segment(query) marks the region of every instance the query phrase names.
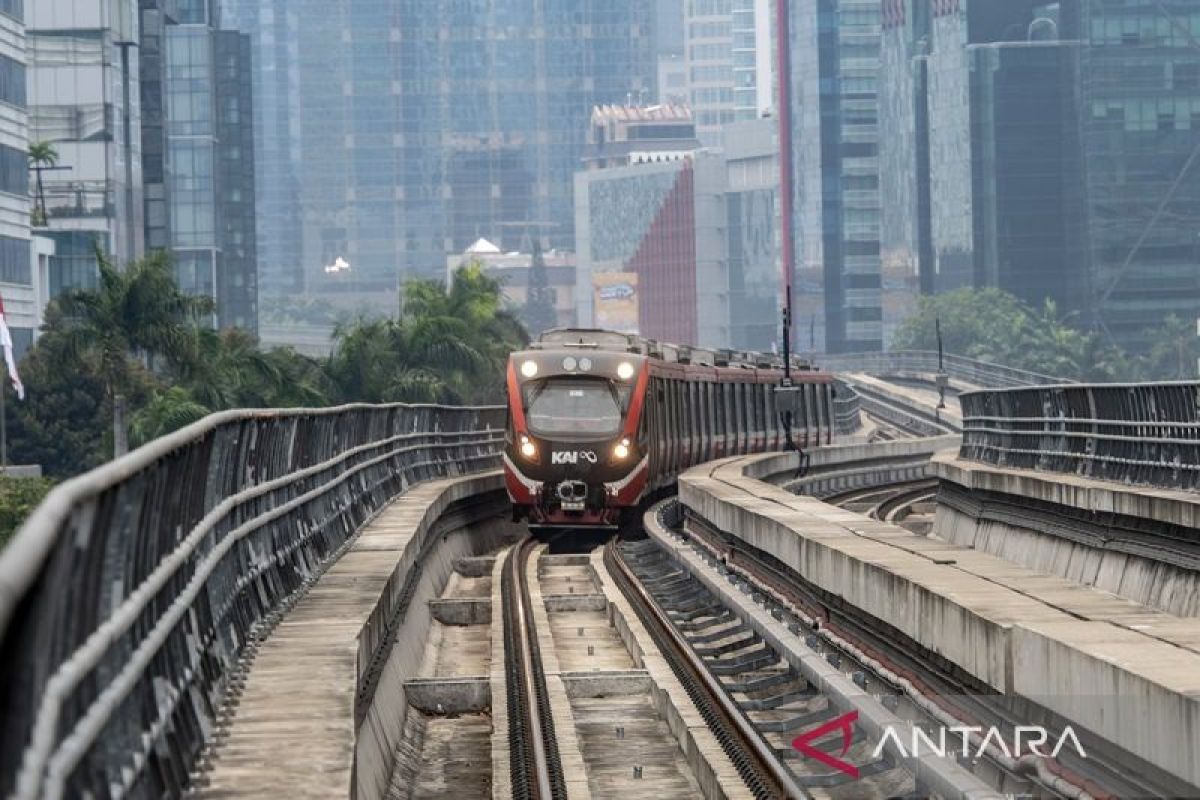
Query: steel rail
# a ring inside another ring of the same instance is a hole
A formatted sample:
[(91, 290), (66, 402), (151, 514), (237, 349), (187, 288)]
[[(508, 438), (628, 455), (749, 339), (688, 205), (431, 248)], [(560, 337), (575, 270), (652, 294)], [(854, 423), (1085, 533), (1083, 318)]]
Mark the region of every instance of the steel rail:
[[(940, 663), (938, 656), (894, 631), (881, 629), (872, 619), (808, 582), (769, 554), (762, 553), (733, 535), (723, 532), (689, 510), (682, 531), (689, 540), (716, 557), (723, 558), (727, 566), (751, 580), (759, 589), (794, 607), (810, 621), (820, 621), (816, 635), (885, 684), (908, 683), (903, 688), (928, 715), (953, 719), (953, 724), (987, 724), (988, 720), (1011, 729), (1028, 722), (990, 701), (977, 680), (957, 670), (951, 662)], [(1039, 783), (1061, 796), (1094, 797), (1129, 796), (1164, 796), (1111, 761), (1072, 759), (1070, 748), (1065, 748), (1057, 772), (1039, 759), (1034, 772)], [(1013, 775), (1030, 766), (1021, 759), (1006, 759), (989, 747), (985, 755), (998, 769)], [(1067, 774), (1066, 786), (1053, 786)], [(1089, 754), (1097, 744), (1089, 740)], [(951, 698), (961, 698), (961, 703), (949, 702)], [(982, 737), (972, 733), (972, 742)]]
[[(520, 800), (566, 800), (565, 780), (556, 741), (538, 643), (527, 573), (530, 556), (536, 548), (536, 541), (528, 536), (510, 550), (502, 577), (502, 595), (506, 613), (505, 649), (509, 687), (510, 709), (509, 728), (510, 740), (516, 735), (519, 740), (514, 742), (511, 751), (514, 797)], [(517, 698), (517, 719), (512, 715), (512, 700)]]
[[(604, 560), (618, 587), (647, 627), (652, 637), (711, 727), (722, 726), (733, 736), (718, 737), (749, 788), (761, 797), (784, 798), (807, 798), (812, 797), (796, 783), (792, 775), (699, 657), (667, 617), (630, 568), (621, 554), (615, 538), (606, 545)], [(729, 752), (732, 746), (747, 757), (740, 759)], [(702, 705), (707, 705), (710, 713), (706, 715)]]

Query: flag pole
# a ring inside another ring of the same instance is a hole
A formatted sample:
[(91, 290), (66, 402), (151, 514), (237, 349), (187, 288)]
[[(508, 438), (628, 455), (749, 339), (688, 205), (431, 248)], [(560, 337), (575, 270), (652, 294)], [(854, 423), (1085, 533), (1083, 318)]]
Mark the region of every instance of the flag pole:
[(4, 378), (0, 385), (0, 474), (7, 475), (8, 466), (7, 449), (7, 425), (6, 396), (7, 370), (5, 370)]

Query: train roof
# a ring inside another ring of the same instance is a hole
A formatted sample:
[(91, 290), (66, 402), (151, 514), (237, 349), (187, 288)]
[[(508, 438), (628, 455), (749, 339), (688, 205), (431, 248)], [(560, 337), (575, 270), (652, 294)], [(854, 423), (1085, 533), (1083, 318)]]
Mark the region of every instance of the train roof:
[[(582, 349), (610, 352), (624, 352), (637, 354), (670, 363), (690, 364), (723, 367), (747, 367), (783, 369), (784, 361), (780, 354), (703, 348), (661, 342), (645, 337), (600, 329), (578, 328), (556, 328), (544, 332), (529, 346), (530, 350)], [(794, 371), (817, 371), (808, 360), (792, 356), (791, 365)]]

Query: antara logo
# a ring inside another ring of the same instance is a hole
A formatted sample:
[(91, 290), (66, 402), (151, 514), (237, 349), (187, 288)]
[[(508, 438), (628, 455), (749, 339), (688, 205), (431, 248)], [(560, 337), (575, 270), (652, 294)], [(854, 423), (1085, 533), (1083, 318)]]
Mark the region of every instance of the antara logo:
[(572, 464), (577, 464), (581, 459), (589, 463), (594, 464), (598, 462), (598, 457), (594, 451), (584, 451), (554, 451), (551, 455), (551, 461), (553, 465)]
[[(1068, 725), (1057, 736), (1042, 726), (1015, 726), (1009, 738), (997, 727), (963, 726), (940, 727), (932, 734), (913, 724), (908, 742), (890, 726), (886, 727), (871, 757), (873, 761), (882, 758), (888, 743), (903, 759), (931, 755), (943, 758), (953, 754), (980, 759), (990, 748), (1010, 758), (1019, 758), (1025, 754), (1055, 758), (1064, 747), (1069, 747), (1081, 758), (1088, 757), (1072, 727)], [(843, 759), (853, 742), (854, 726), (858, 718), (858, 711), (851, 711), (797, 736), (792, 742), (793, 747), (802, 754), (855, 779), (860, 776), (859, 768)], [(841, 731), (841, 751), (837, 757), (826, 751), (834, 749), (827, 744), (823, 750), (816, 743), (837, 731)]]

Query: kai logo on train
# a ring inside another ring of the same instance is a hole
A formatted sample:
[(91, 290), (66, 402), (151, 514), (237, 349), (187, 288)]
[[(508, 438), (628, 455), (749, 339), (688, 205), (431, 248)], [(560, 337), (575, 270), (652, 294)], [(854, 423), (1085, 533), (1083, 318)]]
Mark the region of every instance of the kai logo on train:
[(578, 464), (581, 460), (591, 464), (597, 463), (598, 457), (594, 451), (586, 450), (579, 450), (577, 451), (554, 451), (551, 455), (551, 461), (553, 465), (572, 464)]

